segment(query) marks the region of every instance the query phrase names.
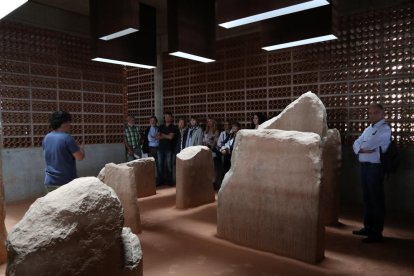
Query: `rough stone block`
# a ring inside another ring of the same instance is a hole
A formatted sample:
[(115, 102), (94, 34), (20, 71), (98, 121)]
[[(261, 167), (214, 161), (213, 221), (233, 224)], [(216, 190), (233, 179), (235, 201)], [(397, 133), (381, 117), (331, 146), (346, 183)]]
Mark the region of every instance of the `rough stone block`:
[(236, 140), (231, 161), (232, 165), (225, 177), (218, 195), (218, 235), (227, 240), (243, 245), (313, 263), (324, 258), (324, 225), (320, 210), (321, 174), (322, 163), (321, 158), (321, 137), (315, 133), (277, 130), (240, 130)]
[[(62, 276), (85, 275), (116, 276), (139, 275), (139, 267), (142, 262), (142, 253), (136, 237), (132, 237), (128, 230), (122, 230), (123, 220), (122, 206), (114, 191), (94, 177), (76, 179), (56, 190), (37, 200), (33, 203), (20, 222), (16, 224), (8, 236), (7, 247), (9, 257), (6, 275), (27, 275)], [(132, 257), (129, 252), (133, 252)]]
[(141, 228), (140, 215), (138, 204), (136, 196), (136, 185), (134, 168), (123, 165), (117, 165), (113, 163), (105, 164), (105, 172), (104, 183), (112, 188), (115, 192), (119, 198), (124, 209), (125, 225), (126, 227), (130, 227), (133, 233), (137, 234), (141, 232)]
[(275, 129), (288, 130), (317, 133), (321, 137), (325, 137), (328, 129), (327, 124), (327, 119), (326, 110), (324, 105), (317, 95), (311, 92), (306, 92), (290, 104), (277, 116), (263, 123), (259, 127), (259, 129)]
[(177, 155), (176, 164), (176, 207), (182, 209), (201, 205), (215, 201), (215, 196), (213, 184), (215, 174), (212, 153), (206, 146), (193, 146), (184, 149)]
[(339, 131), (336, 129), (329, 129), (326, 136), (323, 140), (323, 151), (322, 155), (323, 163), (322, 188), (322, 202), (325, 221), (325, 225), (332, 225), (338, 223), (339, 213), (339, 202), (340, 196), (339, 192), (340, 184), (340, 175), (342, 155), (341, 137)]

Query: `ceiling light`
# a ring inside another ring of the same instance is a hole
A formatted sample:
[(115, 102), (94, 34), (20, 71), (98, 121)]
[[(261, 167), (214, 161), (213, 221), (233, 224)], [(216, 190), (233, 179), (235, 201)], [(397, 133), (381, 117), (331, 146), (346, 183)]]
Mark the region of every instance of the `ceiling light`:
[(148, 69), (153, 69), (157, 67), (153, 66), (134, 63), (121, 61), (97, 57), (97, 58), (92, 59), (93, 61), (109, 63), (114, 64), (127, 66), (143, 68)]
[(27, 0), (2, 0), (0, 3), (0, 19), (1, 19), (19, 7), (29, 1)]
[(337, 38), (336, 36), (331, 34), (332, 35), (328, 35), (306, 39), (295, 41), (280, 44), (264, 47), (261, 48), (265, 50), (267, 51), (271, 51), (286, 48), (292, 47), (309, 44), (326, 41), (338, 39)]
[(171, 53), (169, 54), (171, 55), (183, 58), (189, 59), (206, 63), (212, 62), (216, 61), (215, 60), (198, 56), (178, 51), (177, 52)]
[[(229, 29), (232, 28), (268, 19), (284, 15), (298, 12), (326, 5), (329, 5), (329, 1), (325, 0), (312, 0), (297, 4), (272, 10), (256, 14), (233, 20), (224, 23), (220, 23), (219, 26)], [(278, 1), (271, 1), (276, 4), (270, 4), (276, 6)], [(220, 5), (220, 0), (217, 4)], [(287, 1), (280, 1), (285, 3)], [(258, 3), (257, 6), (261, 5)], [(261, 2), (263, 1), (258, 1), (256, 2)], [(269, 6), (270, 5), (264, 5)]]
[(215, 61), (215, 47), (216, 41), (215, 32), (216, 28), (215, 17), (215, 0), (204, 0), (200, 1), (188, 0), (167, 0), (168, 10), (168, 51), (171, 55), (206, 63)]
[(99, 39), (107, 41), (108, 40), (114, 39), (119, 37), (127, 35), (138, 31), (138, 29), (132, 28), (128, 28), (126, 29), (121, 31), (105, 36), (99, 38)]
[(117, 38), (136, 32), (140, 29), (140, 0), (89, 0), (91, 30), (94, 38), (99, 38), (103, 40), (109, 40)]
[(292, 14), (286, 15), (261, 22), (261, 41), (262, 49), (269, 51), (292, 47), (314, 43), (337, 39), (335, 33), (334, 20), (332, 20), (332, 6), (329, 5)]
[(91, 58), (96, 61), (104, 62), (150, 69), (155, 68), (157, 63), (156, 40), (156, 9), (144, 4), (140, 4), (140, 16), (139, 14), (141, 28), (139, 32), (134, 32), (111, 40), (105, 41), (96, 38), (93, 45)]

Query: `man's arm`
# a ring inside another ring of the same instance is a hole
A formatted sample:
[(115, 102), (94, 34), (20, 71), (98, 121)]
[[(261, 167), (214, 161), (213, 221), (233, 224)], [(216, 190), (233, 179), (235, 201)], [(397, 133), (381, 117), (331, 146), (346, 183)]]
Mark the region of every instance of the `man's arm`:
[(391, 129), (387, 124), (379, 129), (378, 129), (376, 134), (375, 135), (371, 135), (371, 137), (362, 143), (361, 148), (361, 149), (370, 151), (374, 151), (378, 148), (391, 140)]
[(85, 157), (84, 148), (84, 144), (81, 144), (79, 147), (79, 151), (78, 151), (74, 153), (73, 154), (73, 155), (75, 159), (75, 160), (80, 161), (84, 159)]

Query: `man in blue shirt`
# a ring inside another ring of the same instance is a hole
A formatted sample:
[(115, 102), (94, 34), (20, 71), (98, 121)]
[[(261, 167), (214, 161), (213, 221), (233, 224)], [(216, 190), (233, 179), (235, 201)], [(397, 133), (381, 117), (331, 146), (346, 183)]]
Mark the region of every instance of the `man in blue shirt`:
[(391, 141), (391, 128), (385, 121), (384, 117), (385, 115), (383, 106), (376, 103), (370, 105), (368, 113), (371, 125), (366, 128), (358, 139), (354, 142), (353, 147), (354, 152), (358, 155), (359, 161), (361, 165), (361, 181), (365, 208), (364, 213), (364, 228), (352, 232), (356, 235), (368, 236), (362, 240), (368, 243), (378, 242), (382, 241), (382, 233), (384, 224), (385, 208), (385, 201), (383, 181), (384, 177), (383, 169), (381, 165), (380, 155), (387, 150)]
[(71, 116), (68, 112), (62, 111), (58, 111), (51, 114), (49, 118), (52, 131), (45, 136), (42, 143), (44, 155), (46, 163), (45, 178), (44, 183), (48, 192), (52, 191), (69, 182), (76, 178), (77, 178), (76, 164), (76, 160), (83, 160), (85, 156), (84, 152), (83, 145), (79, 146), (71, 135), (69, 134), (71, 129)]

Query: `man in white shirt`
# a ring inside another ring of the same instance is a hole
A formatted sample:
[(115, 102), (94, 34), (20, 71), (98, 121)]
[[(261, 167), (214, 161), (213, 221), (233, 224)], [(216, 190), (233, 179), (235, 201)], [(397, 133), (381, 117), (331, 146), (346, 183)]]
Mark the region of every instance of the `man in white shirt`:
[(362, 242), (372, 243), (382, 241), (382, 232), (384, 224), (385, 208), (384, 188), (383, 184), (384, 176), (380, 158), (381, 152), (386, 152), (391, 140), (391, 127), (386, 123), (384, 118), (385, 114), (383, 105), (375, 103), (369, 106), (368, 113), (371, 125), (366, 128), (358, 139), (354, 142), (353, 147), (354, 152), (358, 155), (359, 161), (361, 165), (361, 181), (363, 193), (363, 198), (365, 207), (364, 214), (364, 228), (352, 232), (355, 235), (367, 236)]

